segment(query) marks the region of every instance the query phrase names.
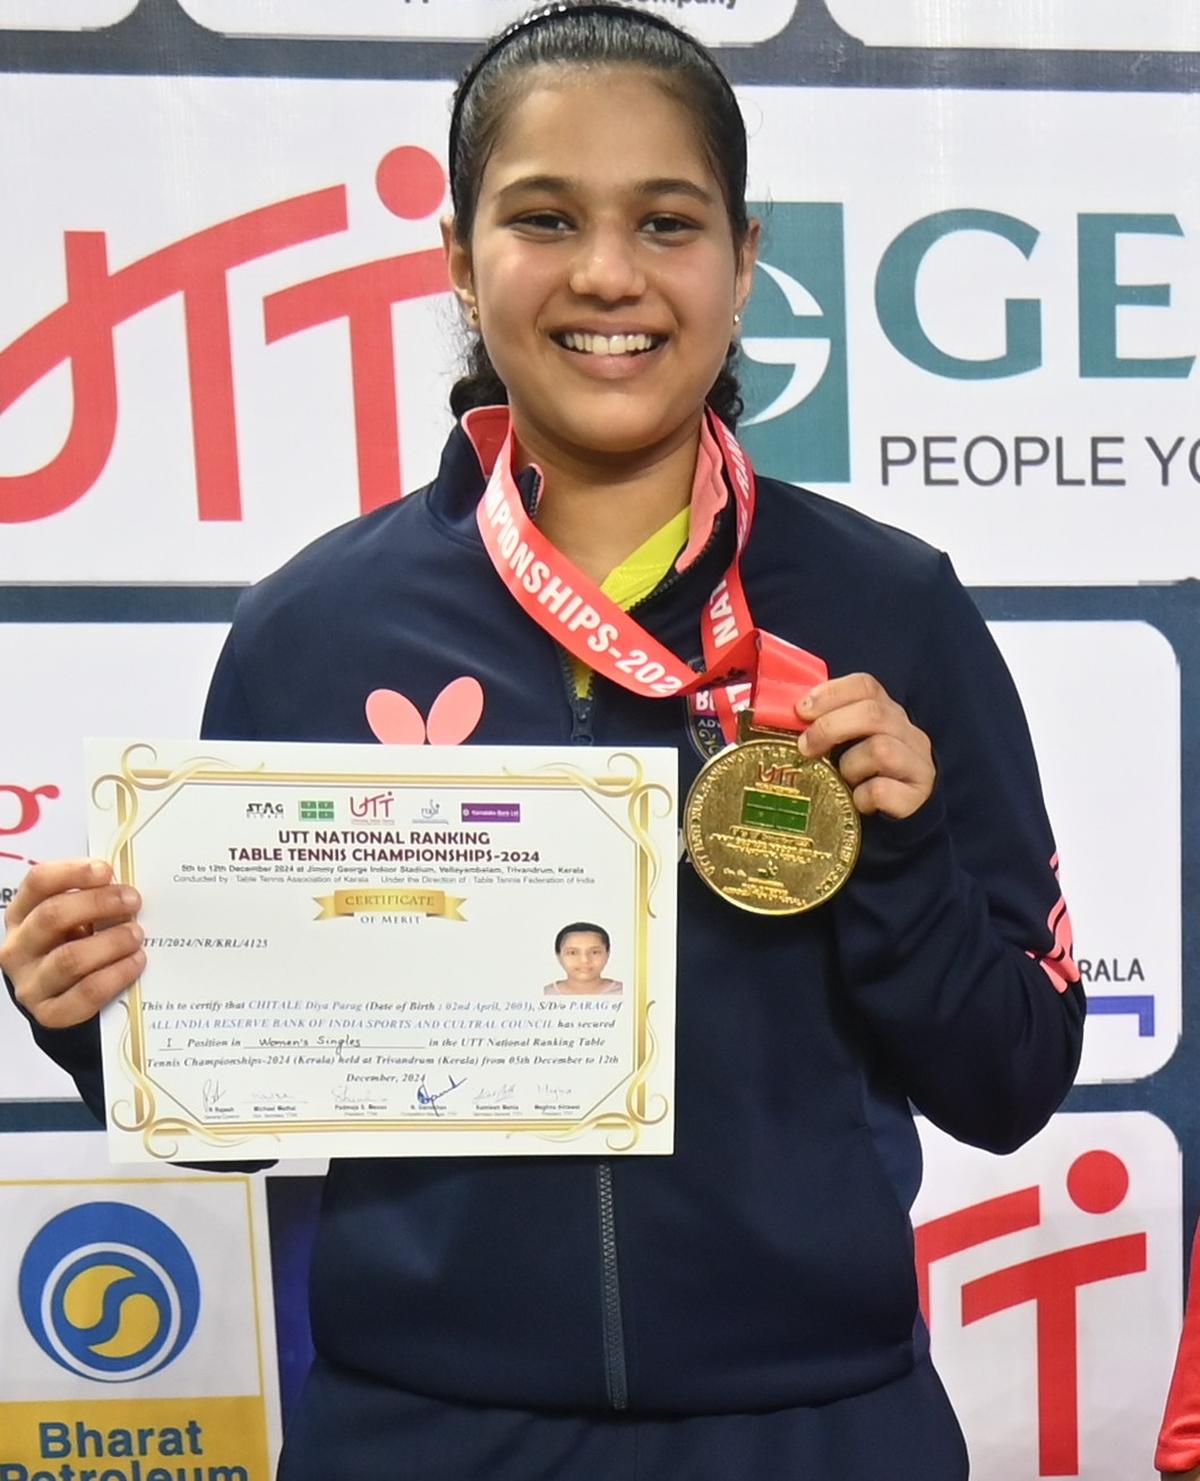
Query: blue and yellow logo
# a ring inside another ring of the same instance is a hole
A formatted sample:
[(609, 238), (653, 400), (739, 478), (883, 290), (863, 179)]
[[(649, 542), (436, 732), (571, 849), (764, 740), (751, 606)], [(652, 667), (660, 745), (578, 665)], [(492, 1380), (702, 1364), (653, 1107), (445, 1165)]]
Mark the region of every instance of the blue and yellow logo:
[(48, 1356), (71, 1372), (103, 1383), (140, 1379), (172, 1363), (192, 1337), (200, 1310), (200, 1283), (193, 1259), (175, 1231), (142, 1208), (117, 1202), (93, 1202), (68, 1209), (45, 1224), (31, 1241), (21, 1265), (18, 1280), (20, 1308), (31, 1335)]

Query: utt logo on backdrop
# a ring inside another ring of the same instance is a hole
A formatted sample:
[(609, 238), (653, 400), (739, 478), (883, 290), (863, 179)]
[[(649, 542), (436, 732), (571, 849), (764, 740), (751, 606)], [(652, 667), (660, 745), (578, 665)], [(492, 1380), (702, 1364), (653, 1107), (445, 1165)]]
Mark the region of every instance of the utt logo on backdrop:
[(164, 1368), (182, 1352), (193, 1334), (200, 1311), (200, 1285), (195, 1263), (180, 1237), (161, 1220), (132, 1203), (96, 1202), (75, 1206), (54, 1217), (39, 1230), (27, 1248), (18, 1275), (19, 1305), (28, 1330), (44, 1353), (63, 1368), (94, 1381), (113, 1383), (140, 1378)]
[[(70, 230), (63, 237), (67, 300), (0, 352), (0, 415), (64, 362), (71, 368), (72, 421), (60, 452), (39, 470), (0, 477), (0, 523), (20, 523), (50, 518), (75, 504), (95, 485), (110, 460), (118, 429), (118, 379), (113, 335), (118, 326), (167, 299), (182, 298), (184, 329), (180, 351), (186, 358), (189, 379), (198, 517), (202, 521), (237, 521), (243, 517), (227, 277), (239, 266), (348, 229), (347, 188), (336, 186), (276, 202), (203, 229), (120, 268), (110, 267), (106, 232)], [(365, 512), (399, 497), (403, 485), (396, 405), (392, 305), (449, 291), (441, 247), (432, 248), (358, 264), (271, 293), (263, 300), (263, 331), (268, 344), (338, 320), (348, 325), (361, 508)], [(423, 148), (397, 147), (381, 159), (375, 176), (378, 197), (397, 217), (419, 221), (436, 213), (446, 191), (440, 163)]]
[[(927, 1179), (914, 1212), (918, 1293), (939, 1366), (973, 1449), (995, 1461), (1003, 1450), (1003, 1471), (981, 1464), (981, 1480), (1095, 1475), (1098, 1425), (1106, 1434), (1104, 1462), (1115, 1476), (1139, 1473), (1140, 1433), (1155, 1434), (1172, 1354), (1158, 1352), (1153, 1338), (1178, 1320), (1181, 1204), (1178, 1144), (1166, 1126), (1143, 1112), (1060, 1116), (1021, 1151), (998, 1163), (921, 1125)], [(1010, 1395), (1003, 1413), (997, 1413), (996, 1391)]]
[[(173, 297), (183, 301), (180, 355), (187, 361), (198, 520), (239, 521), (243, 514), (227, 276), (238, 267), (349, 229), (346, 186), (335, 186), (276, 202), (204, 228), (119, 268), (110, 267), (106, 232), (70, 230), (63, 234), (67, 300), (0, 351), (0, 416), (61, 365), (70, 365), (72, 419), (60, 451), (39, 469), (0, 477), (0, 524), (44, 520), (72, 507), (96, 484), (110, 461), (118, 431), (118, 377), (114, 341), (117, 327)], [(844, 212), (839, 203), (781, 203), (764, 210), (768, 234), (742, 342), (747, 363), (744, 440), (763, 470), (800, 482), (846, 482), (851, 476)], [(347, 325), (361, 510), (368, 511), (399, 497), (403, 488), (392, 311), (396, 304), (449, 292), (441, 247), (431, 247), (353, 265), (268, 293), (263, 300), (263, 335), (268, 345), (337, 321)], [(994, 305), (1000, 342), (975, 355), (952, 353), (937, 342), (921, 316), (917, 291), (932, 249), (949, 237), (991, 238), (1028, 262), (1041, 236), (1036, 225), (1005, 213), (973, 208), (941, 210), (904, 226), (881, 253), (874, 279), (874, 321), (900, 358), (926, 376), (964, 382), (1004, 380), (1027, 375), (1043, 366), (1042, 304), (1037, 297), (999, 297)], [(1078, 216), (1078, 372), (1081, 379), (1187, 379), (1195, 355), (1133, 356), (1119, 353), (1118, 311), (1170, 307), (1170, 283), (1126, 284), (1118, 278), (1118, 249), (1126, 237), (1180, 237), (1183, 229), (1174, 214), (1083, 213)], [(386, 153), (376, 169), (376, 194), (393, 215), (410, 220), (430, 219), (442, 204), (446, 182), (440, 163), (424, 149), (404, 145)], [(987, 487), (1049, 465), (1057, 467), (1059, 484), (1083, 483), (1064, 469), (1062, 447), (1030, 435), (1011, 450), (988, 435), (975, 440), (964, 452), (966, 481)], [(930, 486), (959, 483), (944, 445), (956, 439), (887, 434), (880, 438), (880, 473), (884, 487), (904, 469), (923, 467)], [(1200, 483), (1200, 441), (1178, 436), (1161, 444), (1147, 438), (1163, 486), (1186, 464)], [(1120, 485), (1113, 437), (1092, 442), (1092, 483)], [(971, 288), (986, 301), (986, 283)]]

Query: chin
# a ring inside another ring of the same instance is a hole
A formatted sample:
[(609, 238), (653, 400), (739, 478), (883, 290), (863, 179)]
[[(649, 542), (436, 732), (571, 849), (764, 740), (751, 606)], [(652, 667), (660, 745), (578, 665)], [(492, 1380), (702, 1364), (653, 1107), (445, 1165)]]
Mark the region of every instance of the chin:
[(622, 456), (636, 453), (666, 440), (679, 424), (678, 420), (662, 413), (639, 407), (633, 407), (614, 398), (597, 398), (594, 405), (570, 418), (570, 440), (578, 446), (600, 455)]

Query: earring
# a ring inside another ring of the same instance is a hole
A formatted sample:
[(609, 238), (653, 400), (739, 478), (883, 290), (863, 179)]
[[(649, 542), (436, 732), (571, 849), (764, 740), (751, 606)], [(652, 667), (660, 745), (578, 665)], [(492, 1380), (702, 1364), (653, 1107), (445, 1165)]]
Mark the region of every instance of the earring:
[(741, 314), (736, 312), (735, 312), (733, 316), (733, 322), (735, 326), (740, 325), (741, 321)]
[(471, 304), (468, 311), (468, 316), (469, 320), (472, 325), (477, 325), (479, 321), (479, 313), (478, 308), (475, 304)]

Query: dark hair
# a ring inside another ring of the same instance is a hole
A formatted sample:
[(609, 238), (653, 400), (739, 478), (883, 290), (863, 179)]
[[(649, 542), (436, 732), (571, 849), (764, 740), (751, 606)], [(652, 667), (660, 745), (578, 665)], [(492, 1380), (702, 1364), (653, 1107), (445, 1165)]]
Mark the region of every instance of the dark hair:
[(606, 929), (593, 923), (585, 922), (576, 922), (562, 928), (555, 937), (554, 951), (557, 957), (560, 953), (563, 941), (570, 935), (580, 933), (594, 934), (601, 938), (606, 952), (611, 950), (611, 944), (609, 934)]
[[(654, 13), (614, 0), (560, 0), (537, 8), (493, 39), (461, 78), (454, 97), (449, 140), (449, 167), (456, 239), (466, 244), (472, 232), (483, 173), (521, 78), (532, 68), (545, 64), (641, 66), (658, 74), (657, 80), (694, 115), (702, 148), (722, 190), (735, 247), (741, 248), (749, 229), (745, 201), (747, 154), (745, 126), (731, 86), (707, 50), (686, 33)], [(456, 417), (475, 406), (507, 401), (507, 390), (491, 363), (481, 336), (476, 336), (469, 355), (468, 372), (451, 390), (450, 405)], [(744, 406), (734, 368), (739, 348), (732, 341), (723, 366), (707, 397), (708, 405), (733, 429)]]

